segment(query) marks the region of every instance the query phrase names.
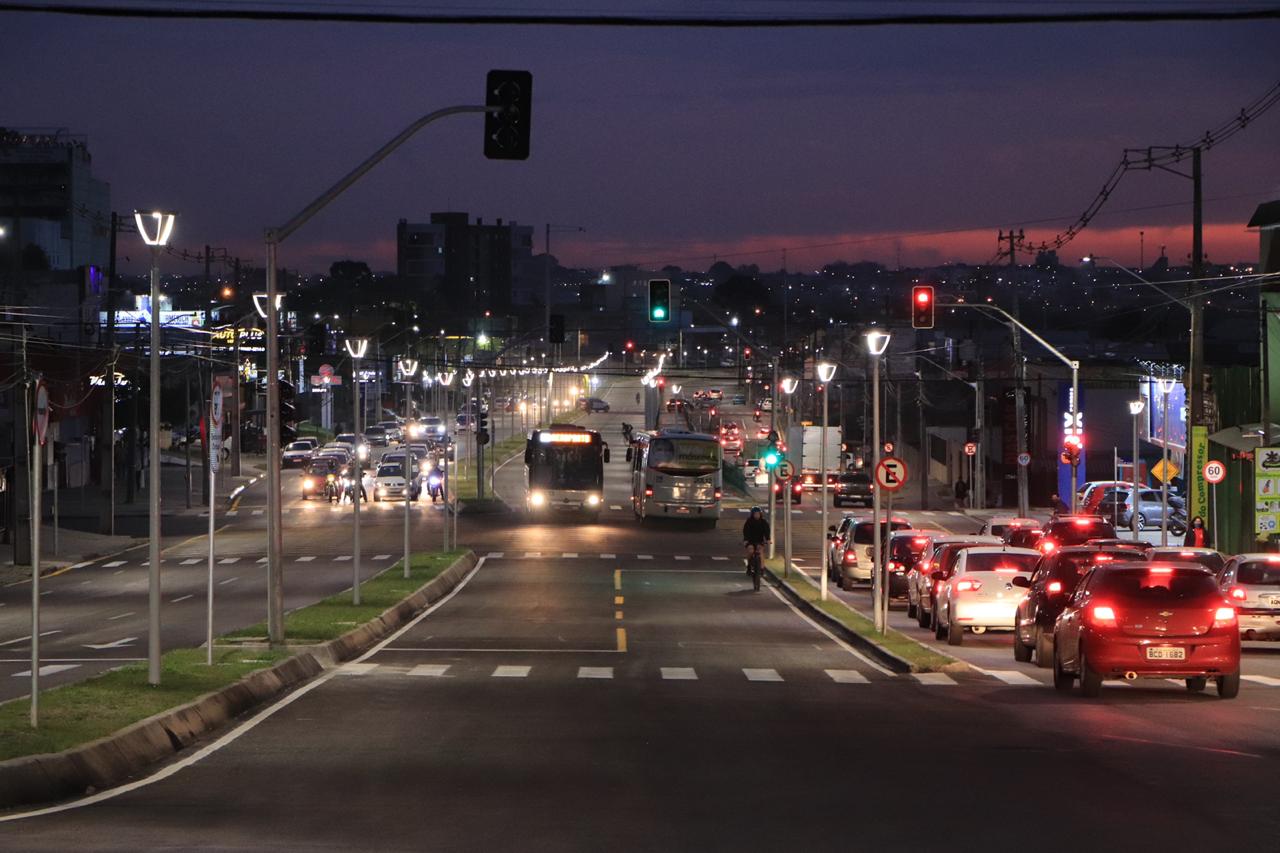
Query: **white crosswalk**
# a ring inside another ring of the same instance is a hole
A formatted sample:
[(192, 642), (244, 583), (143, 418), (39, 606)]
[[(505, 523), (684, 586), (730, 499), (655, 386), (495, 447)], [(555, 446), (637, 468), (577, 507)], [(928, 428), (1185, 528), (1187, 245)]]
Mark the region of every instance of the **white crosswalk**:
[[(401, 676), (424, 678), (449, 678), (461, 674), (469, 674), (476, 677), (523, 679), (536, 676), (536, 668), (531, 665), (500, 664), (491, 669), (459, 671), (453, 664), (418, 664), (410, 667), (362, 662), (346, 664), (340, 668), (340, 674), (356, 676), (372, 675)], [(651, 670), (641, 673), (632, 673), (631, 677), (651, 677), (655, 675), (666, 681), (697, 681), (701, 679), (697, 668), (684, 666), (658, 667), (656, 673)], [(786, 681), (785, 675), (776, 668), (746, 667), (738, 671), (747, 682), (768, 683), (780, 683)], [(830, 669), (822, 671), (828, 681), (838, 684), (871, 684), (872, 680), (857, 670)], [(577, 666), (576, 678), (580, 680), (616, 680), (616, 671), (614, 666)], [(893, 681), (892, 677), (876, 680)]]

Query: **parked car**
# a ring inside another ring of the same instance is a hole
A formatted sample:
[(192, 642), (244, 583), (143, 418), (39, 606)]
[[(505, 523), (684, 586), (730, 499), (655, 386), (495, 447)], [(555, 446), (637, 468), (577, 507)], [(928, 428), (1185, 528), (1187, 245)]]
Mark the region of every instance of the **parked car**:
[(1029, 662), (1034, 654), (1037, 665), (1043, 668), (1051, 667), (1054, 624), (1083, 576), (1095, 566), (1106, 563), (1131, 561), (1136, 558), (1133, 551), (1121, 548), (1090, 546), (1066, 546), (1043, 556), (1029, 579), (1017, 578), (1013, 585), (1029, 590), (1017, 607), (1013, 653), (1016, 661)]
[[(875, 520), (860, 518), (851, 521), (851, 532), (847, 534), (838, 560), (831, 565), (832, 580), (844, 589), (851, 589), (855, 582), (870, 582), (872, 574)], [(888, 535), (891, 531), (912, 529), (910, 522), (903, 518), (893, 518), (888, 522), (880, 521), (882, 547), (887, 544)]]
[(1053, 658), (1054, 686), (1060, 691), (1070, 691), (1078, 678), (1084, 697), (1099, 696), (1103, 680), (1121, 678), (1131, 681), (1141, 678), (1183, 679), (1189, 692), (1204, 691), (1209, 678), (1214, 678), (1220, 698), (1235, 698), (1240, 686), (1240, 629), (1236, 611), (1210, 572), (1198, 567), (1145, 563), (1116, 563), (1090, 570), (1055, 623)]
[[(1105, 498), (1097, 505), (1096, 514), (1108, 519), (1118, 519), (1119, 526), (1128, 528), (1132, 526), (1133, 510), (1132, 489), (1116, 488), (1109, 492)], [(1137, 527), (1140, 531), (1152, 527), (1160, 527), (1163, 510), (1162, 491), (1154, 489), (1138, 489)], [(1186, 530), (1185, 502), (1182, 498), (1171, 495), (1168, 497), (1169, 513), (1169, 530), (1177, 535), (1183, 535)]]
[(1078, 505), (1080, 514), (1094, 513), (1101, 514), (1097, 508), (1101, 501), (1117, 489), (1132, 489), (1132, 482), (1111, 480), (1109, 481), (1090, 481), (1082, 484), (1077, 493), (1079, 497)]
[(1159, 546), (1148, 548), (1146, 552), (1147, 558), (1154, 562), (1160, 562), (1199, 565), (1213, 572), (1216, 576), (1220, 576), (1227, 563), (1227, 558), (1219, 552), (1210, 548), (1200, 548), (1185, 546)]
[(1043, 528), (1044, 535), (1038, 544), (1039, 550), (1046, 553), (1056, 548), (1082, 544), (1091, 539), (1112, 538), (1116, 537), (1116, 529), (1110, 522), (1098, 516), (1080, 515), (1062, 515), (1050, 520)]
[[(908, 570), (905, 576), (907, 588), (907, 618), (915, 618), (920, 627), (927, 628), (932, 624), (932, 611), (936, 587), (932, 575), (935, 570), (944, 568), (947, 574), (954, 565), (954, 558), (962, 548), (983, 545), (1003, 545), (999, 538), (991, 536), (945, 534), (930, 536), (925, 555), (914, 567)], [(963, 546), (950, 549), (945, 553), (941, 550), (943, 546)]]
[(991, 629), (1013, 630), (1016, 608), (1024, 593), (1014, 585), (1014, 579), (1029, 577), (1040, 557), (1040, 553), (1030, 549), (1012, 549), (1005, 546), (977, 546), (962, 550), (949, 577), (945, 578), (938, 572), (933, 578), (943, 583), (937, 592), (932, 619), (936, 638), (947, 640), (948, 645), (962, 645), (965, 628), (979, 634)]
[(841, 507), (846, 504), (872, 506), (874, 485), (870, 476), (865, 472), (860, 471), (839, 474), (834, 487), (833, 502), (834, 506)]
[(1248, 553), (1232, 557), (1220, 574), (1220, 586), (1232, 604), (1237, 607), (1240, 634), (1244, 640), (1280, 639), (1280, 554)]
[(310, 443), (301, 441), (295, 441), (286, 446), (282, 453), (281, 467), (303, 467), (312, 457), (315, 451)]
[(1035, 519), (1015, 516), (994, 516), (988, 519), (981, 529), (980, 534), (989, 536), (1004, 537), (1008, 530), (1021, 528), (1033, 528), (1042, 526), (1042, 522)]

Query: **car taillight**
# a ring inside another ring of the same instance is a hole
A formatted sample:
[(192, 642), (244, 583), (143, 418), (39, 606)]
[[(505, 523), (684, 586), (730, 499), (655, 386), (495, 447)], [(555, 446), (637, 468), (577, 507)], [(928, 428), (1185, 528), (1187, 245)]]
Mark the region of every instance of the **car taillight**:
[(645, 491), (645, 495), (646, 497), (653, 496), (654, 492), (655, 491), (651, 488), (646, 488)]
[(1104, 605), (1095, 605), (1088, 610), (1090, 623), (1097, 627), (1108, 627), (1113, 628), (1117, 626), (1117, 621), (1115, 612), (1112, 607)]
[(857, 556), (855, 551), (850, 550), (845, 552), (843, 559), (844, 564), (857, 564), (858, 561)]
[(1056, 548), (1054, 542), (1047, 540), (1040, 542), (1040, 550), (1046, 554), (1050, 553)]
[(918, 565), (919, 571), (926, 574), (929, 570), (931, 564), (929, 560), (926, 559), (921, 561)]
[(957, 583), (957, 591), (961, 592), (968, 591), (976, 591), (980, 589), (982, 585), (980, 581), (976, 580), (963, 580)]
[(1214, 617), (1213, 628), (1227, 628), (1236, 625), (1237, 619), (1235, 607), (1218, 607), (1214, 612)]
[(1231, 599), (1242, 601), (1246, 600), (1247, 594), (1244, 588), (1239, 586), (1231, 587), (1229, 594)]
[(721, 499), (722, 495), (722, 491), (718, 489), (714, 491), (714, 498), (718, 500)]
[(899, 564), (894, 561), (889, 561), (887, 565), (887, 569), (891, 571), (895, 570), (899, 568)]
[(1063, 588), (1061, 581), (1051, 581), (1046, 586), (1046, 592), (1051, 595), (1061, 594)]
[(802, 492), (803, 488), (802, 484), (797, 484), (793, 486), (793, 492), (798, 493)]

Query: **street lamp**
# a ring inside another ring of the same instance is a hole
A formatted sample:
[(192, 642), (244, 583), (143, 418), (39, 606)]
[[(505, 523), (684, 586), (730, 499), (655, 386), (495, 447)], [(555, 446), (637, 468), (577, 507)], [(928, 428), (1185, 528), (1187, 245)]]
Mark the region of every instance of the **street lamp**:
[(353, 429), (355, 451), (352, 462), (353, 484), (353, 605), (361, 605), (360, 576), (361, 551), (360, 538), (360, 506), (363, 483), (362, 464), (362, 451), (367, 453), (361, 440), (360, 416), (361, 412), (359, 363), (366, 353), (369, 343), (368, 338), (349, 338), (343, 344), (352, 361)]
[(160, 360), (161, 343), (159, 257), (161, 250), (168, 245), (176, 218), (176, 214), (156, 211), (146, 213), (135, 211), (135, 225), (145, 244), (151, 248), (152, 258), (150, 274), (150, 323), (151, 327), (149, 437), (149, 595), (148, 682), (157, 687), (161, 682), (160, 590), (161, 526), (160, 501), (161, 485), (160, 444), (159, 440), (160, 426), (161, 373)]
[(827, 451), (829, 384), (835, 376), (837, 365), (831, 362), (819, 362), (816, 366), (817, 374), (820, 381), (823, 407), (822, 436), (820, 444), (821, 494), (821, 523), (820, 528), (821, 552), (820, 565), (821, 569), (820, 584), (820, 594), (822, 601), (827, 599), (829, 549), (827, 545), (828, 500)]
[(1145, 401), (1140, 398), (1128, 403), (1129, 412), (1133, 418), (1132, 439), (1133, 443), (1131, 504), (1131, 516), (1130, 525), (1133, 538), (1136, 542), (1139, 537), (1138, 518), (1139, 496), (1139, 484), (1138, 480), (1139, 462), (1138, 458), (1139, 448), (1139, 418), (1145, 408)]
[[(779, 498), (785, 508), (784, 521), (784, 574), (788, 576), (792, 565), (792, 537), (791, 533), (792, 523), (791, 483), (789, 478), (779, 493)], [(786, 435), (789, 422), (790, 395), (794, 393), (799, 385), (799, 380), (793, 377), (784, 377), (780, 384), (781, 390), (786, 396), (786, 401), (783, 406), (783, 441), (786, 442)], [(772, 483), (770, 492), (772, 495)]]
[[(1176, 384), (1176, 380), (1162, 377), (1159, 381), (1159, 387), (1162, 394), (1163, 403), (1162, 424), (1162, 498), (1161, 543), (1162, 547), (1168, 545), (1168, 505), (1169, 455), (1168, 451), (1169, 433), (1169, 401), (1171, 392)], [(1135, 513), (1138, 507), (1135, 501)]]
[[(266, 307), (268, 303), (268, 295), (265, 293), (253, 293), (253, 300), (254, 307), (259, 317), (265, 320), (268, 313)], [(274, 300), (275, 308), (277, 312), (281, 309), (283, 301), (283, 293), (277, 293)]]
[[(880, 360), (890, 343), (890, 334), (878, 331), (871, 331), (865, 334), (866, 346), (872, 362), (873, 472), (878, 468), (882, 451), (880, 432), (880, 399), (879, 382)], [(876, 631), (883, 633), (886, 629), (887, 616), (882, 607), (881, 601), (884, 591), (884, 582), (882, 576), (882, 523), (880, 513), (880, 490), (873, 483), (873, 599)]]
[[(407, 580), (410, 576), (410, 496), (412, 479), (418, 475), (413, 470), (413, 460), (408, 448), (407, 436), (402, 442), (404, 453), (403, 467), (404, 481), (404, 553), (403, 576)], [(413, 378), (418, 370), (418, 360), (410, 358), (400, 359), (398, 366), (405, 380), (406, 398), (405, 414), (406, 420), (404, 429), (408, 431), (408, 418), (410, 414), (410, 402)]]

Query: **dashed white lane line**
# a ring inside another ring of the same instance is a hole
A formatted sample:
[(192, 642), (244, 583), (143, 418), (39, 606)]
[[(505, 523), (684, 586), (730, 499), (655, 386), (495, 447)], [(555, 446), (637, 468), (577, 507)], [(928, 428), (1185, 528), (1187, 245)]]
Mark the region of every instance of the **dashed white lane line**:
[(912, 676), (919, 684), (926, 686), (955, 686), (956, 682), (951, 677), (945, 673), (934, 673), (927, 672), (923, 673), (913, 673)]
[(653, 559), (652, 555), (646, 554), (639, 554), (635, 557), (640, 560), (651, 560)]
[(490, 552), (486, 555), (491, 559), (500, 559), (504, 557), (504, 552)]
[(263, 515), (265, 509), (255, 509), (250, 513), (254, 516), (258, 516)]
[(297, 558), (295, 562), (310, 562), (315, 560), (315, 557), (312, 555), (305, 555)]
[(578, 679), (611, 679), (615, 676), (613, 667), (580, 666), (578, 670)]
[(502, 665), (495, 668), (491, 677), (508, 678), (523, 678), (528, 676), (531, 670), (531, 666), (523, 665)]
[(775, 669), (769, 668), (743, 668), (742, 672), (749, 681), (758, 682), (782, 682), (783, 678)]
[(125, 618), (135, 615), (135, 612), (131, 612), (123, 613), (112, 617), (108, 617), (107, 621), (114, 621)]
[(385, 560), (390, 559), (392, 555), (388, 554), (378, 554), (371, 559), (378, 560)]
[[(2, 642), (0, 642), (0, 647), (12, 645), (31, 640), (31, 635), (26, 635), (18, 638)], [(61, 633), (61, 630), (58, 629), (41, 632), (39, 636), (44, 637)]]
[(980, 671), (1001, 681), (1007, 684), (1018, 686), (1041, 686), (1041, 682), (1023, 672), (1014, 670), (991, 670), (974, 667)]
[(175, 604), (195, 597), (191, 594), (187, 594), (171, 600), (170, 604)]
[(525, 552), (524, 556), (526, 559), (539, 558), (542, 556), (541, 552)]
[(126, 561), (121, 560), (117, 560), (102, 564), (104, 568), (113, 568), (118, 567), (124, 565)]
[(575, 552), (563, 552), (560, 556), (564, 559), (577, 559), (579, 555)]
[[(44, 665), (39, 668), (39, 672), (41, 676), (50, 675), (79, 667), (79, 664), (52, 664), (50, 665)], [(13, 673), (11, 677), (29, 677), (31, 674), (31, 669), (25, 670)]]
[(444, 664), (420, 664), (411, 668), (407, 674), (410, 676), (421, 677), (443, 677), (450, 667), (450, 665)]
[(661, 673), (663, 680), (697, 680), (697, 675), (695, 670), (690, 667), (661, 667)]
[(234, 517), (239, 514), (239, 510), (229, 510), (224, 514), (229, 517)]
[(201, 558), (188, 558), (180, 561), (180, 565), (193, 565), (201, 562)]
[(678, 561), (689, 561), (690, 557), (686, 555), (677, 555), (673, 558)]
[(352, 560), (351, 555), (339, 555), (335, 557), (335, 561), (348, 561)]
[(218, 563), (221, 565), (231, 565), (239, 562), (240, 558), (238, 557), (227, 557), (219, 560)]
[(262, 557), (255, 561), (259, 564), (264, 564), (268, 563), (269, 559), (268, 557)]
[(618, 511), (622, 510), (622, 506), (620, 505), (609, 505), (609, 509), (613, 511)]
[(616, 554), (610, 553), (601, 553), (600, 556), (601, 559), (610, 560), (616, 559)]
[(373, 663), (354, 662), (345, 664), (338, 669), (338, 673), (348, 675), (365, 675), (370, 673), (378, 668), (379, 664)]
[(710, 558), (714, 561), (725, 561), (729, 559), (728, 557), (724, 556), (714, 556)]
[(860, 672), (853, 670), (846, 670), (828, 669), (824, 671), (834, 682), (844, 684), (870, 684), (869, 680)]
[(238, 580), (238, 576), (235, 576), (219, 581), (218, 585), (226, 585)]

